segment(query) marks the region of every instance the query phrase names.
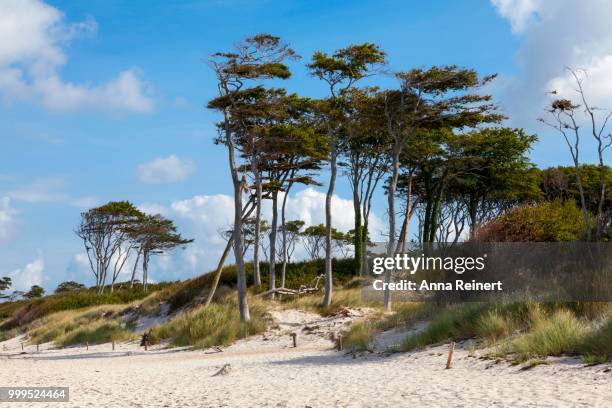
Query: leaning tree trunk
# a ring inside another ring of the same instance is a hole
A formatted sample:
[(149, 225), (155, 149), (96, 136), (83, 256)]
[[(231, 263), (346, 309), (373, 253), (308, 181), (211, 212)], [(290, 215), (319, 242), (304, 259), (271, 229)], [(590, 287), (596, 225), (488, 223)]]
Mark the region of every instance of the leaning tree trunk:
[(226, 246), (222, 255), (218, 263), (218, 265), (213, 277), (213, 281), (210, 289), (207, 296), (204, 306), (205, 307), (209, 306), (212, 301), (218, 285), (226, 259), (229, 253), (233, 243), (233, 237), (230, 237), (227, 242)]
[(322, 306), (327, 307), (331, 305), (333, 284), (332, 279), (332, 218), (331, 209), (337, 171), (337, 153), (335, 143), (331, 145), (330, 178), (328, 190), (326, 195), (325, 208), (326, 229), (325, 242), (326, 246), (325, 251), (325, 292)]

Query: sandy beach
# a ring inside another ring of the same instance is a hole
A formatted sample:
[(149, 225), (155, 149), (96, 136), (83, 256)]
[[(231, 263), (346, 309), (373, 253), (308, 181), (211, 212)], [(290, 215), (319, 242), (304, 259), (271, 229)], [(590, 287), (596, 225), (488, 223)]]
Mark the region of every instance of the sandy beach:
[[(449, 345), (442, 345), (411, 353), (370, 353), (353, 357), (351, 353), (336, 351), (328, 335), (359, 317), (360, 311), (352, 311), (351, 316), (321, 317), (315, 314), (291, 310), (271, 312), (275, 322), (269, 331), (238, 342), (222, 351), (214, 350), (189, 351), (155, 346), (146, 352), (134, 342), (117, 344), (114, 352), (110, 344), (62, 349), (52, 349), (50, 344), (42, 345), (38, 354), (33, 346), (26, 346), (26, 354), (21, 354), (20, 337), (1, 343), (0, 374), (2, 386), (70, 386), (70, 403), (36, 403), (37, 407), (348, 407), (457, 406), (461, 407), (520, 406), (561, 407), (605, 407), (612, 399), (612, 372), (609, 364), (585, 368), (578, 358), (550, 358), (551, 363), (524, 370), (506, 363), (471, 357), (461, 344), (456, 348), (453, 369), (445, 369)], [(381, 344), (389, 344), (402, 336), (390, 331), (377, 340)], [(291, 332), (298, 332), (298, 348), (292, 348)], [(0, 403), (1, 407), (29, 406), (26, 403)]]

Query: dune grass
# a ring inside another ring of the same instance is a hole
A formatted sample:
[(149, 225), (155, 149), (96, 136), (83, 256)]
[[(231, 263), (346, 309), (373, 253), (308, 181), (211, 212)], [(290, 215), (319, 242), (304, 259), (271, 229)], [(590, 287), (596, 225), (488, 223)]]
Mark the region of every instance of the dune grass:
[(40, 319), (34, 322), (28, 332), (31, 344), (43, 343), (52, 341), (61, 346), (65, 346), (84, 343), (97, 344), (108, 342), (112, 340), (125, 340), (133, 337), (129, 326), (122, 321), (121, 315), (132, 306), (120, 305), (104, 305), (90, 308), (58, 312)]
[(481, 347), (491, 347), (490, 357), (507, 357), (511, 355), (516, 363), (523, 363), (565, 354), (582, 355), (591, 363), (612, 359), (612, 317), (609, 303), (564, 303), (511, 302), (498, 304), (469, 303), (450, 306), (437, 311), (428, 326), (421, 332), (406, 338), (399, 349), (405, 352), (450, 340), (480, 339)]
[(97, 294), (94, 289), (88, 289), (77, 291), (61, 293), (34, 299), (15, 302), (7, 302), (0, 304), (0, 316), (9, 317), (0, 327), (0, 332), (26, 325), (33, 321), (57, 312), (81, 309), (88, 307), (102, 305), (125, 304), (145, 298), (156, 291), (176, 284), (162, 283), (149, 285), (149, 291), (145, 292), (140, 285), (136, 285), (131, 289), (127, 283), (116, 284), (112, 293), (107, 289), (101, 294)]
[(214, 303), (205, 308), (201, 306), (194, 308), (163, 324), (151, 328), (150, 339), (152, 344), (167, 340), (170, 346), (192, 346), (196, 348), (205, 348), (215, 346), (228, 346), (238, 339), (264, 331), (267, 326), (264, 316), (266, 308), (261, 300), (254, 298), (249, 299), (251, 321), (247, 323), (241, 323), (236, 302), (232, 297), (223, 303)]

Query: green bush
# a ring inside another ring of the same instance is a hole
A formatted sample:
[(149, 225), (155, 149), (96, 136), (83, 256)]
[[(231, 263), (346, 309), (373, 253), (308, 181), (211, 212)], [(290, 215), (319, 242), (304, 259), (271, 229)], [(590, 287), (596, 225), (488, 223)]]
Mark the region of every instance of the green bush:
[(567, 200), (544, 201), (536, 205), (528, 205), (514, 208), (480, 228), (475, 232), (475, 240), (485, 242), (559, 242), (579, 240), (584, 230), (583, 212), (573, 201)]

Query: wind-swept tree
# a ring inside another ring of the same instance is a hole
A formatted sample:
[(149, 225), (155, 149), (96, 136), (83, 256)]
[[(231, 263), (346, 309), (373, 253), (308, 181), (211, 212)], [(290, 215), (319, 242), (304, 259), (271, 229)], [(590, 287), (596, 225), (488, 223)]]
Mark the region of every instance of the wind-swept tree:
[(333, 252), (332, 221), (331, 208), (337, 173), (337, 161), (340, 150), (340, 135), (346, 122), (346, 118), (341, 99), (346, 92), (355, 86), (356, 82), (373, 73), (378, 66), (385, 63), (385, 54), (377, 45), (368, 43), (353, 45), (337, 50), (331, 55), (319, 51), (315, 52), (308, 67), (312, 75), (324, 81), (328, 85), (329, 95), (328, 100), (320, 102), (318, 110), (323, 120), (328, 140), (329, 151), (328, 158), (330, 169), (330, 175), (325, 204), (325, 225), (326, 229), (325, 242), (325, 292), (322, 306), (326, 307), (330, 305), (332, 300), (332, 260)]
[[(193, 242), (193, 239), (185, 239), (176, 231), (176, 227), (172, 221), (158, 214), (156, 215), (147, 215), (141, 218), (138, 223), (134, 223), (125, 229), (134, 247), (142, 258), (142, 268), (143, 272), (142, 279), (143, 288), (146, 292), (148, 283), (148, 268), (151, 255), (157, 255), (164, 254), (178, 247), (183, 247), (187, 244)], [(139, 261), (137, 257), (136, 263)], [(132, 276), (132, 284), (134, 277)]]
[[(387, 251), (390, 256), (399, 250), (396, 227), (396, 208), (395, 201), (400, 172), (400, 161), (404, 149), (412, 139), (424, 130), (431, 131), (442, 130), (441, 134), (445, 131), (474, 127), (483, 123), (498, 123), (503, 117), (495, 112), (495, 106), (490, 102), (491, 96), (478, 94), (474, 91), (491, 80), (496, 76), (488, 76), (481, 80), (474, 70), (462, 69), (455, 66), (444, 66), (427, 69), (413, 69), (409, 71), (396, 73), (396, 78), (399, 82), (399, 89), (388, 90), (382, 95), (387, 129), (391, 143), (390, 178), (387, 191), (388, 207), (389, 240)], [(428, 226), (436, 224), (434, 217), (438, 216), (440, 190), (427, 197), (425, 218)], [(385, 290), (384, 298), (385, 308), (390, 309), (390, 292)], [(385, 281), (390, 282), (391, 270), (385, 273)], [(430, 241), (433, 233), (429, 230), (424, 239)], [(438, 184), (439, 189), (444, 184)]]
[[(216, 142), (223, 145), (227, 148), (230, 171), (234, 192), (234, 207), (233, 246), (237, 272), (238, 304), (241, 322), (246, 322), (250, 320), (247, 296), (246, 278), (243, 253), (242, 224), (243, 202), (242, 195), (246, 186), (247, 175), (240, 176), (238, 158), (241, 138), (248, 137), (249, 125), (240, 110), (239, 101), (242, 96), (255, 90), (248, 86), (254, 82), (267, 79), (286, 79), (290, 77), (290, 71), (283, 61), (295, 56), (295, 52), (287, 45), (281, 42), (280, 38), (267, 34), (261, 34), (243, 40), (233, 51), (216, 53), (211, 56), (210, 64), (216, 74), (219, 96), (209, 102), (208, 107), (222, 112), (223, 118), (218, 124), (218, 135)], [(258, 205), (262, 205), (260, 196)]]
[(371, 211), (374, 192), (388, 169), (389, 158), (387, 137), (382, 106), (380, 102), (378, 88), (368, 88), (362, 89), (354, 88), (345, 92), (343, 100), (346, 116), (346, 124), (341, 135), (342, 139), (341, 148), (342, 159), (339, 164), (346, 169), (346, 175), (352, 190), (354, 213), (354, 248), (355, 270), (356, 274), (365, 273), (369, 218)]
[(81, 214), (82, 218), (76, 233), (83, 241), (91, 269), (96, 281), (96, 290), (98, 294), (103, 291), (109, 270), (111, 274), (111, 291), (115, 282), (126, 262), (132, 249), (126, 230), (145, 216), (131, 203), (127, 201), (118, 202), (110, 202), (102, 206), (91, 209)]

